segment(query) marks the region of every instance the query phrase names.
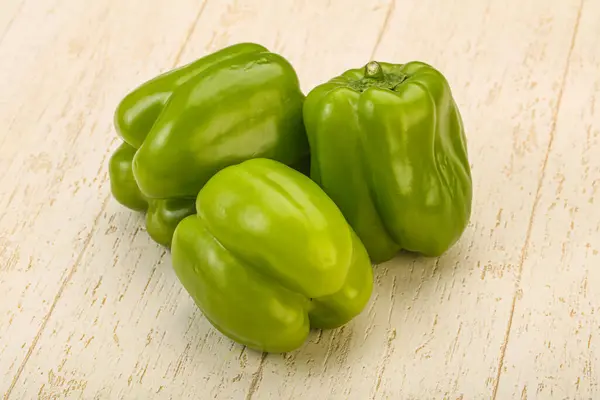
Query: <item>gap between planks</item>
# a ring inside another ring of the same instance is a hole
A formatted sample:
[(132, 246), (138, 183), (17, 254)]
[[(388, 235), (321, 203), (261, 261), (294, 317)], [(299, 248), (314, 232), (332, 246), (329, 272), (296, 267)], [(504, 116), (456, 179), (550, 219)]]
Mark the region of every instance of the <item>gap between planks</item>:
[(520, 287), (522, 273), (524, 263), (527, 257), (527, 253), (530, 243), (533, 225), (541, 196), (541, 190), (544, 183), (548, 161), (552, 151), (556, 131), (558, 115), (561, 108), (563, 95), (570, 68), (572, 55), (575, 46), (581, 18), (584, 0), (580, 0), (569, 49), (566, 57), (566, 61), (557, 98), (557, 103), (553, 113), (549, 139), (545, 155), (542, 166), (542, 170), (537, 185), (535, 198), (529, 220), (524, 244), (521, 251), (510, 312), (504, 339), (502, 343), (494, 388), (493, 389), (492, 399), (496, 400), (503, 369), (505, 356), (509, 341), (516, 304), (517, 297)]
[[(41, 325), (15, 375), (7, 391), (4, 395), (4, 400), (8, 400), (18, 381), (40, 338), (43, 333), (48, 322), (52, 315), (54, 310), (66, 287), (76, 272), (79, 264), (87, 251), (93, 237), (100, 218), (105, 211), (110, 199), (112, 195), (109, 194), (104, 201), (100, 211), (96, 216), (82, 249), (74, 263), (71, 267), (68, 274), (61, 284), (46, 315), (44, 317)], [(174, 61), (171, 67), (175, 68), (179, 63), (184, 50), (188, 43), (206, 7), (208, 0), (205, 0), (202, 4), (185, 36), (184, 40), (177, 53)], [(0, 39), (2, 39), (12, 23), (12, 19), (11, 22)], [(24, 2), (19, 6), (19, 9), (15, 15), (16, 16), (20, 10)]]

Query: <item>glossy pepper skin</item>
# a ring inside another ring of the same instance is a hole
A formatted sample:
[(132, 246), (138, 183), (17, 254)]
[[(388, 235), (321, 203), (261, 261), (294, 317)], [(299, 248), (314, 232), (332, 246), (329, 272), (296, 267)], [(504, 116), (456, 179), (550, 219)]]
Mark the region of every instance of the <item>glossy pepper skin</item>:
[(245, 54), (259, 53), (268, 51), (263, 46), (252, 43), (240, 43), (225, 48), (205, 56), (191, 63), (164, 73), (144, 83), (126, 95), (119, 104), (114, 116), (114, 123), (118, 133), (124, 141), (137, 149), (141, 146), (175, 90), (185, 85), (191, 80), (212, 67)]
[(303, 124), (302, 109), (305, 96), (301, 91), (296, 73), (287, 60), (257, 44), (241, 43), (220, 50), (179, 69), (164, 74), (142, 85), (126, 96), (119, 105), (115, 114), (115, 125), (121, 137), (133, 147), (137, 148), (133, 160), (133, 174), (138, 186), (145, 197), (155, 199), (178, 198), (194, 198), (209, 178), (222, 168), (256, 157), (270, 158), (289, 165), (297, 163), (310, 153)]
[(222, 333), (237, 342), (256, 350), (270, 352), (286, 352), (301, 347), (311, 328), (333, 328), (345, 324), (361, 312), (370, 298), (373, 284), (372, 268), (366, 250), (331, 199), (308, 177), (274, 160), (257, 158), (223, 169), (212, 177), (199, 193), (196, 204), (197, 214), (185, 218), (175, 230), (172, 247), (172, 263), (178, 278), (209, 321)]
[(133, 176), (132, 167), (132, 161), (136, 150), (126, 143), (122, 143), (114, 152), (109, 162), (109, 172), (112, 195), (119, 203), (132, 210), (146, 212), (146, 229), (151, 238), (160, 244), (169, 248), (175, 228), (180, 221), (187, 216), (195, 213), (195, 199), (184, 198), (180, 199), (148, 199), (141, 192)]
[(119, 145), (119, 147), (113, 153), (109, 161), (109, 172), (111, 192), (113, 196), (119, 203), (132, 210), (139, 211), (146, 211), (148, 207), (148, 202), (144, 195), (141, 193), (133, 175), (132, 166), (132, 162), (136, 149), (124, 142)]
[(131, 209), (146, 212), (146, 225), (148, 234), (159, 243), (169, 247), (175, 227), (185, 216), (195, 213), (195, 199), (200, 189), (213, 174), (224, 167), (255, 157), (266, 157), (281, 161), (305, 173), (309, 174), (310, 156), (302, 118), (303, 94), (300, 90), (297, 77), (290, 64), (284, 58), (255, 43), (240, 43), (217, 51), (180, 68), (162, 74), (144, 83), (128, 94), (119, 104), (114, 116), (116, 131), (124, 141), (114, 153), (109, 166), (112, 192), (117, 201)]
[(398, 64), (370, 62), (364, 68), (348, 70), (340, 76), (318, 86), (308, 94), (304, 107), (304, 118), (311, 151), (311, 176), (337, 204), (364, 244), (373, 262), (378, 263), (391, 259), (400, 249), (438, 257), (457, 241), (467, 226), (471, 211), (472, 195), (472, 182), (465, 134), (460, 113), (445, 77), (431, 66), (421, 62)]

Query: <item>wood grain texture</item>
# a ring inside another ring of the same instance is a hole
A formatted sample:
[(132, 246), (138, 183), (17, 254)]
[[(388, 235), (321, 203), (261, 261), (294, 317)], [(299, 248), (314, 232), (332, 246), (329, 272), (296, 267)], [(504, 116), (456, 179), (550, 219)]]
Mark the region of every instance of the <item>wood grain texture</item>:
[[(49, 1), (25, 3), (0, 47), (2, 89), (0, 93), (0, 125), (8, 128), (0, 133), (0, 194), (0, 262), (0, 292), (4, 295), (0, 305), (0, 337), (11, 339), (0, 341), (0, 393), (5, 393), (16, 380), (54, 310), (57, 302), (76, 270), (91, 242), (91, 235), (108, 202), (106, 161), (117, 142), (112, 127), (112, 115), (116, 102), (131, 87), (132, 82), (156, 73), (158, 59), (166, 70), (164, 58), (174, 60), (200, 5), (193, 1), (177, 11), (167, 5), (140, 12), (144, 2), (96, 2), (90, 3)], [(165, 31), (159, 39), (147, 40), (159, 28)], [(182, 21), (182, 27), (171, 27), (170, 18)]]
[[(0, 210), (0, 338), (0, 393), (11, 399), (114, 398), (322, 398), (477, 399), (542, 398), (579, 399), (600, 397), (599, 372), (600, 297), (593, 290), (600, 277), (600, 162), (600, 125), (596, 102), (600, 98), (600, 3), (594, 0), (558, 0), (504, 1), (483, 0), (263, 1), (249, 0), (160, 2), (146, 1), (5, 0), (0, 6), (0, 127)], [(117, 144), (111, 116), (119, 99), (133, 87), (158, 73), (238, 41), (256, 41), (288, 57), (298, 72), (304, 92), (346, 69), (362, 65), (371, 58), (399, 63), (417, 59), (432, 63), (448, 77), (467, 127), (475, 193), (472, 221), (460, 242), (439, 260), (405, 255), (375, 267), (376, 286), (369, 306), (358, 318), (339, 330), (313, 332), (304, 347), (286, 355), (258, 354), (228, 340), (210, 326), (174, 277), (169, 253), (148, 239), (141, 216), (125, 209), (110, 198), (106, 162)]]
[(573, 36), (573, 46), (566, 72), (566, 77), (544, 175), (539, 192), (521, 278), (518, 284), (511, 331), (497, 398), (526, 398), (563, 399), (567, 398), (596, 399), (600, 394), (600, 294), (597, 289), (600, 278), (600, 118), (600, 99), (600, 15), (593, 1), (587, 1), (582, 4), (580, 19)]
[(4, 39), (4, 38), (14, 22), (22, 8), (25, 0), (3, 0), (0, 16), (0, 44)]
[[(87, 249), (56, 301), (56, 305), (11, 393), (11, 397), (26, 398), (38, 394), (43, 397), (66, 394), (107, 397), (166, 396), (180, 397), (216, 394), (223, 397), (245, 395), (258, 383), (257, 371), (262, 355), (248, 352), (217, 334), (196, 309), (172, 272), (169, 257), (140, 230), (141, 218), (109, 199), (91, 231)], [(388, 8), (373, 3), (348, 13), (348, 3), (341, 1), (330, 3), (324, 15), (322, 6), (308, 7), (301, 2), (282, 4), (274, 1), (268, 8), (253, 2), (208, 2), (197, 21), (188, 24), (187, 47), (164, 64), (167, 69), (175, 61), (181, 64), (236, 41), (257, 41), (284, 54), (302, 71), (302, 66), (311, 64), (344, 39), (339, 33), (325, 38), (318, 33), (326, 30), (333, 15), (344, 16), (338, 23), (347, 30), (363, 21), (369, 30), (356, 30), (356, 40), (342, 47), (336, 64), (328, 59), (315, 66), (307, 67), (316, 81), (326, 79), (335, 71), (368, 58)], [(110, 106), (103, 116), (106, 120), (102, 143), (97, 145), (105, 156), (117, 146), (110, 124)], [(102, 198), (108, 196), (105, 161), (94, 161), (94, 168), (100, 168)], [(122, 10), (112, 10), (110, 27), (122, 23), (119, 16)], [(143, 30), (133, 38), (142, 41), (149, 33)], [(110, 33), (116, 36), (131, 33), (130, 28)], [(84, 151), (76, 157), (90, 163), (88, 155)], [(68, 205), (72, 200), (65, 196), (62, 200)]]
[(402, 62), (411, 59), (427, 60), (447, 74), (461, 108), (467, 126), (475, 189), (474, 213), (471, 226), (459, 244), (439, 260), (400, 258), (377, 268), (378, 283), (372, 304), (367, 313), (342, 332), (334, 332), (325, 343), (314, 350), (315, 354), (329, 351), (333, 354), (313, 369), (311, 377), (298, 385), (295, 370), (303, 363), (269, 356), (267, 366), (273, 373), (264, 375), (265, 384), (258, 393), (264, 396), (276, 390), (287, 396), (308, 396), (331, 390), (340, 397), (377, 398), (490, 398), (496, 388), (498, 367), (516, 279), (536, 190), (546, 152), (579, 4), (572, 2), (529, 2), (512, 7), (497, 2), (465, 1), (452, 4), (433, 1), (398, 4), (374, 56)]

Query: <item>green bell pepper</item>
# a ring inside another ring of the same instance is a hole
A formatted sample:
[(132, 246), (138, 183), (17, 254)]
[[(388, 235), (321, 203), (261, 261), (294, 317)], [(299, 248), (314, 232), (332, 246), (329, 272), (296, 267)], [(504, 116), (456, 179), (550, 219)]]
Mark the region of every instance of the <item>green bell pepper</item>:
[(252, 349), (269, 352), (288, 352), (302, 345), (311, 328), (336, 328), (348, 322), (363, 310), (371, 295), (373, 284), (372, 268), (367, 252), (335, 204), (310, 178), (283, 164), (269, 159), (256, 158), (226, 168), (215, 174), (199, 192), (196, 202), (197, 214), (185, 218), (176, 228), (172, 245), (172, 264), (178, 277), (197, 305), (214, 327), (228, 337)]
[(133, 210), (146, 211), (146, 228), (151, 237), (159, 243), (169, 247), (175, 226), (186, 216), (193, 213), (196, 195), (207, 180), (220, 169), (254, 157), (265, 157), (280, 161), (308, 174), (310, 161), (309, 149), (302, 118), (302, 105), (304, 100), (295, 71), (285, 59), (257, 44), (241, 43), (217, 51), (180, 68), (174, 69), (146, 82), (128, 94), (119, 104), (114, 116), (116, 131), (125, 142), (114, 152), (109, 164), (111, 191), (118, 202)]
[(163, 74), (141, 85), (122, 100), (115, 113), (115, 126), (122, 139), (136, 149), (133, 161), (133, 174), (140, 190), (147, 198), (195, 198), (204, 183), (218, 170), (251, 158), (261, 157), (273, 159), (289, 165), (297, 163), (310, 153), (303, 124), (302, 107), (304, 100), (296, 73), (287, 60), (257, 44), (241, 43), (220, 50), (178, 69)]
[(400, 249), (438, 257), (457, 241), (467, 226), (471, 211), (472, 195), (472, 180), (462, 119), (446, 78), (438, 71), (423, 62), (400, 64), (370, 62), (364, 68), (352, 69), (333, 79), (314, 88), (307, 96), (304, 106), (304, 118), (312, 156), (311, 176), (337, 204), (364, 244), (373, 262), (378, 263), (391, 259)]
[(184, 198), (178, 199), (148, 199), (141, 192), (133, 176), (132, 167), (132, 161), (136, 150), (126, 143), (122, 143), (115, 151), (109, 161), (109, 170), (111, 189), (113, 196), (119, 203), (132, 210), (146, 212), (146, 229), (151, 238), (158, 243), (169, 248), (175, 228), (180, 221), (187, 216), (195, 213), (195, 199)]
[(146, 230), (149, 235), (154, 241), (167, 247), (170, 247), (172, 239), (176, 226), (186, 217), (196, 212), (194, 199), (184, 198), (179, 199), (161, 199), (157, 200), (153, 199), (149, 199), (149, 205), (145, 220)]
[(119, 147), (113, 153), (109, 160), (109, 168), (110, 186), (113, 197), (121, 204), (132, 210), (139, 211), (146, 211), (148, 208), (148, 201), (140, 191), (133, 175), (132, 166), (132, 162), (136, 149), (124, 142), (119, 145)]

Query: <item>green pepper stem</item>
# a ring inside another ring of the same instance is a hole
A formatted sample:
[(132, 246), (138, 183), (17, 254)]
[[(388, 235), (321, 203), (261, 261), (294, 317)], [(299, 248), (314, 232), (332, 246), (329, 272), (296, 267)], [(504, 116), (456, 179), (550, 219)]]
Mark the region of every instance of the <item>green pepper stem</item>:
[(375, 61), (370, 61), (365, 67), (365, 77), (380, 80), (382, 80), (384, 77), (383, 69), (379, 63)]

